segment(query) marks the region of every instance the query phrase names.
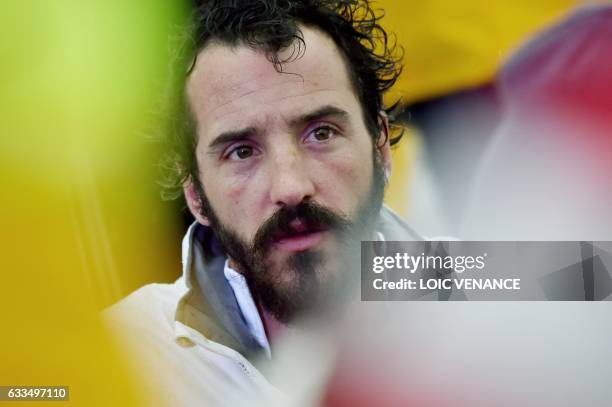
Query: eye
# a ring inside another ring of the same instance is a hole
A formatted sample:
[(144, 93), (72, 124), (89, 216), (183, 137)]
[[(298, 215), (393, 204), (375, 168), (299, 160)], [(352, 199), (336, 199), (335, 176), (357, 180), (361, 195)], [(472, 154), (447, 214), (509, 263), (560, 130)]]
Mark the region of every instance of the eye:
[(329, 126), (321, 126), (311, 131), (306, 138), (306, 142), (312, 142), (323, 143), (328, 141), (335, 137), (337, 133), (335, 129)]
[(252, 146), (246, 145), (241, 145), (232, 149), (227, 156), (227, 159), (232, 160), (244, 160), (254, 155), (254, 150)]

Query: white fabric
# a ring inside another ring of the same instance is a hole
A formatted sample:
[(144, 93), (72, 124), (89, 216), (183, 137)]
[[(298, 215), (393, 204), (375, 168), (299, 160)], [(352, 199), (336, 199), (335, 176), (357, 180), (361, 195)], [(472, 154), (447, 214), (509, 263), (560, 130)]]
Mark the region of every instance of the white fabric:
[[(118, 340), (118, 347), (124, 351), (134, 369), (135, 377), (142, 380), (144, 387), (140, 393), (144, 397), (141, 405), (152, 406), (247, 406), (266, 405), (283, 406), (291, 404), (285, 395), (280, 393), (248, 360), (235, 350), (207, 338), (200, 332), (182, 323), (181, 316), (190, 315), (193, 320), (207, 321), (208, 317), (190, 305), (187, 300), (193, 289), (192, 280), (192, 245), (195, 222), (187, 231), (182, 244), (183, 275), (173, 284), (150, 284), (139, 289), (105, 311), (102, 315)], [(322, 348), (316, 351), (305, 351), (303, 346), (301, 356), (313, 363), (296, 362), (295, 355), (289, 358), (294, 362), (292, 369), (299, 369), (302, 383), (323, 383), (333, 360)], [(254, 318), (256, 309), (251, 295), (238, 285), (233, 273), (226, 266), (225, 274), (238, 300), (241, 309), (257, 338), (265, 338), (260, 318)], [(383, 209), (381, 216), (390, 225), (400, 224), (399, 218), (387, 209)], [(312, 399), (320, 396), (312, 385), (308, 389), (308, 393)], [(380, 240), (386, 240), (382, 233), (375, 235)], [(298, 392), (292, 396), (307, 397)]]
[(269, 358), (271, 355), (270, 347), (260, 315), (253, 299), (245, 277), (230, 267), (228, 259), (224, 266), (224, 276), (232, 288), (238, 304), (252, 335), (266, 351)]
[(180, 322), (180, 315), (188, 313), (204, 321), (207, 317), (185, 301), (192, 289), (191, 255), (194, 224), (189, 229), (183, 241), (183, 275), (173, 284), (150, 284), (139, 289), (105, 311), (103, 317), (119, 342), (120, 349), (124, 350), (137, 379), (142, 379), (143, 405), (164, 406), (192, 406), (199, 405), (232, 406), (249, 405), (257, 400), (270, 398), (276, 399), (282, 396), (248, 360), (235, 350), (207, 338), (199, 332)]

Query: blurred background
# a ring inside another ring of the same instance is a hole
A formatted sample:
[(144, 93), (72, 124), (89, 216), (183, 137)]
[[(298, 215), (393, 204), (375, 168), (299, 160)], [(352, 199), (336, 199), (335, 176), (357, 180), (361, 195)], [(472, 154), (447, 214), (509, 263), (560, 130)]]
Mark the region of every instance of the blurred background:
[[(580, 239), (609, 239), (610, 234), (593, 225), (605, 219), (609, 227), (612, 203), (600, 184), (581, 195), (602, 198), (607, 204), (594, 215), (588, 205), (580, 208), (568, 204), (556, 212), (558, 221), (568, 216), (578, 224), (589, 223), (588, 231), (569, 223), (560, 227), (543, 222), (548, 213), (567, 199), (575, 200), (581, 193), (570, 189), (580, 184), (565, 179), (555, 193), (547, 195), (541, 187), (571, 176), (575, 180), (577, 170), (582, 167), (582, 180), (589, 179), (603, 170), (587, 165), (593, 154), (568, 160), (566, 155), (552, 157), (551, 149), (563, 147), (570, 152), (588, 136), (603, 142), (595, 150), (602, 160), (610, 159), (609, 140), (610, 121), (604, 112), (612, 110), (610, 82), (611, 63), (608, 49), (611, 39), (608, 2), (553, 1), (395, 2), (384, 3), (390, 29), (397, 33), (398, 41), (406, 50), (404, 73), (390, 98), (401, 97), (407, 107), (403, 120), (411, 130), (403, 145), (397, 149), (388, 203), (410, 221), (411, 225), (424, 236), (444, 236), (485, 239)], [(604, 6), (588, 15), (566, 22), (578, 9), (598, 9), (597, 3)], [(550, 124), (549, 128), (527, 129), (527, 123), (536, 121)], [(489, 152), (500, 138), (517, 143), (497, 147), (497, 153)], [(502, 161), (507, 156), (507, 169), (486, 167), (494, 162)], [(523, 167), (530, 168), (532, 174), (510, 174)], [(531, 224), (531, 230), (510, 234), (510, 229), (523, 228)], [(481, 174), (491, 174), (491, 179), (483, 183)], [(579, 123), (590, 123), (591, 130), (582, 129)], [(552, 227), (551, 233), (535, 233)], [(543, 162), (546, 157), (556, 162)], [(485, 222), (490, 230), (484, 233)]]
[[(133, 405), (142, 402), (116, 344), (101, 327), (96, 313), (146, 283), (174, 281), (180, 274), (180, 241), (188, 220), (181, 202), (162, 202), (157, 181), (160, 146), (149, 139), (168, 68), (169, 39), (184, 23), (190, 6), (187, 2), (94, 0), (86, 2), (42, 1), (4, 3), (0, 12), (0, 113), (0, 173), (2, 178), (0, 320), (3, 324), (0, 345), (0, 385), (70, 385), (72, 403), (80, 405)], [(394, 171), (386, 200), (422, 235), (483, 239), (611, 239), (610, 156), (611, 44), (610, 9), (567, 0), (382, 1), (375, 3), (386, 11), (384, 23), (405, 50), (405, 71), (387, 101), (401, 97), (407, 129), (405, 139), (395, 151)], [(590, 11), (577, 19), (564, 23), (577, 8), (587, 6)]]

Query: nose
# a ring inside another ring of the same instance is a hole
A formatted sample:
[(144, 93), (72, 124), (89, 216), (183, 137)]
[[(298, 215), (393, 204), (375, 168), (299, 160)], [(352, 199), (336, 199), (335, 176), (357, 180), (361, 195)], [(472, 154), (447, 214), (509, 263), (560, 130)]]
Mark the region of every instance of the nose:
[(315, 192), (315, 187), (312, 181), (310, 173), (304, 161), (295, 150), (290, 151), (278, 152), (272, 160), (272, 164), (270, 170), (271, 185), (270, 186), (270, 201), (274, 204), (280, 207), (288, 206), (293, 207), (312, 198)]

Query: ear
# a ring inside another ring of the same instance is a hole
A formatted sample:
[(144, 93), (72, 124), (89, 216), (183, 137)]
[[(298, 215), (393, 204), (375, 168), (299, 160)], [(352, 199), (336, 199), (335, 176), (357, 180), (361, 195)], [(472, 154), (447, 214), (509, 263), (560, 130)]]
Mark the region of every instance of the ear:
[(191, 213), (197, 221), (201, 224), (205, 226), (211, 226), (207, 217), (203, 215), (202, 208), (202, 202), (196, 190), (191, 177), (183, 185), (184, 194), (186, 202)]
[(390, 178), (392, 167), (392, 163), (390, 143), (390, 131), (389, 122), (387, 114), (382, 110), (379, 114), (379, 124), (381, 129), (377, 143), (377, 147), (379, 151), (383, 166), (385, 177), (386, 183)]

